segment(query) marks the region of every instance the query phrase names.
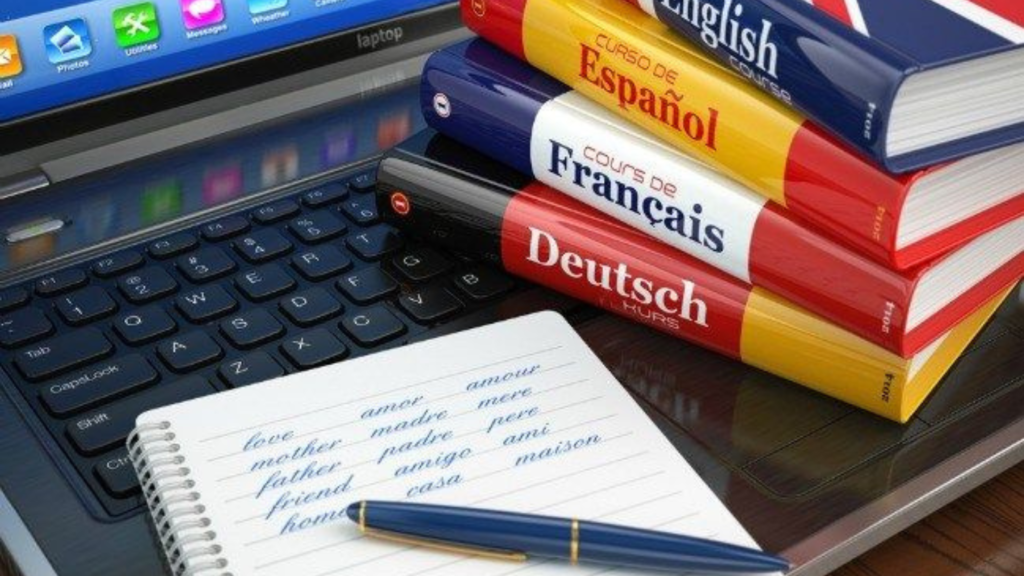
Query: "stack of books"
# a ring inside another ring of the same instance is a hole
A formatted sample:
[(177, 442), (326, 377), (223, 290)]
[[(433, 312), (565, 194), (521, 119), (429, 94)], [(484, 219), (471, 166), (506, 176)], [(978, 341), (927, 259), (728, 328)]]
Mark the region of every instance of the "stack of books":
[(989, 1), (963, 13), (929, 2), (761, 0), (462, 0), (464, 22), (482, 37), (447, 48), (428, 59), (422, 81), (422, 108), (432, 128), (387, 154), (378, 173), (381, 204), (389, 220), (426, 237), (488, 258), (519, 275), (902, 423), (909, 419), (1024, 273), (1024, 106), (1024, 53), (1015, 42), (1024, 39), (1020, 11), (997, 14)]

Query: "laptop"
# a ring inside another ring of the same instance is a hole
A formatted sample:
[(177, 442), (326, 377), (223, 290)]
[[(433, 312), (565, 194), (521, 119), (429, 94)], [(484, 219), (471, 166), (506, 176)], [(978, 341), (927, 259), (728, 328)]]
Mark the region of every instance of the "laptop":
[(41, 0), (0, 6), (0, 574), (51, 575), (160, 574), (164, 571), (122, 443), (137, 413), (160, 405), (210, 394), (546, 308), (564, 313), (762, 546), (795, 560), (795, 574), (822, 575), (1019, 461), (1024, 453), (1024, 291), (1017, 289), (912, 423), (899, 426), (518, 280), (464, 255), (439, 249), (379, 222), (373, 195), (375, 158), (425, 125), (418, 111), (418, 74), (427, 53), (466, 37), (453, 4), (431, 0), (398, 2), (351, 0)]

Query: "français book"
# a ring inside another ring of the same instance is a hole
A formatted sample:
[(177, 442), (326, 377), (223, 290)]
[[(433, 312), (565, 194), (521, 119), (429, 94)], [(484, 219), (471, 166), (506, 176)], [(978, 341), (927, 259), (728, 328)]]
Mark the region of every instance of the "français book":
[(416, 236), (498, 263), (511, 273), (664, 332), (764, 370), (895, 421), (906, 422), (1008, 294), (1010, 286), (912, 358), (902, 358), (762, 288), (751, 286), (430, 129), (411, 138), (386, 154), (378, 170), (378, 204), (384, 219)]
[(804, 225), (784, 210), (706, 166), (674, 150), (586, 98), (480, 38), (456, 44), (432, 55), (425, 65), (421, 95), (424, 116), (433, 128), (744, 282), (765, 288), (903, 357), (914, 355), (994, 296), (1005, 285), (1024, 275), (1024, 216), (987, 233), (939, 259), (907, 271), (895, 271)]
[(700, 160), (861, 251), (902, 270), (924, 262), (1024, 213), (1024, 144), (1018, 144), (927, 169), (899, 175), (890, 174), (803, 117), (798, 112), (766, 94), (671, 29), (622, 0), (462, 0), (463, 18), (469, 27), (508, 52), (524, 60), (686, 154)]
[(1018, 0), (626, 0), (676, 30), (773, 97), (796, 108), (890, 170), (900, 173), (1024, 140), (1024, 109), (1018, 104), (1024, 95), (1024, 82), (1020, 73), (1024, 60), (1024, 13)]

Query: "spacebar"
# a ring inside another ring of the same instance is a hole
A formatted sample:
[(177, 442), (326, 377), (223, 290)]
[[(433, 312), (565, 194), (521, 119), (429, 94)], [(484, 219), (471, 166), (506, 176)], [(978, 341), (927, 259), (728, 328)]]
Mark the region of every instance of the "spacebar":
[(166, 405), (200, 397), (215, 392), (214, 388), (204, 379), (195, 377), (165, 383), (150, 390), (112, 404), (105, 408), (97, 410), (71, 422), (67, 427), (67, 435), (80, 453), (84, 455), (93, 455), (122, 445), (133, 428), (138, 415), (146, 411)]

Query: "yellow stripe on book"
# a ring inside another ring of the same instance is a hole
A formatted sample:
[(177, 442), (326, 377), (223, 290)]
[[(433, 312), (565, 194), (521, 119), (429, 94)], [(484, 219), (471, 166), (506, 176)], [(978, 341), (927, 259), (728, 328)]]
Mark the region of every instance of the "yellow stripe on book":
[(523, 42), (528, 60), (537, 67), (644, 128), (676, 148), (711, 165), (777, 203), (785, 205), (784, 180), (789, 148), (802, 123), (801, 118), (738, 76), (722, 68), (661, 23), (620, 0), (532, 0), (527, 2), (523, 27)]
[(741, 339), (741, 355), (744, 362), (895, 421), (907, 422), (974, 337), (991, 317), (1013, 287), (1008, 287), (949, 331), (940, 343), (910, 359), (905, 359), (853, 334), (762, 289), (754, 287), (745, 311)]

